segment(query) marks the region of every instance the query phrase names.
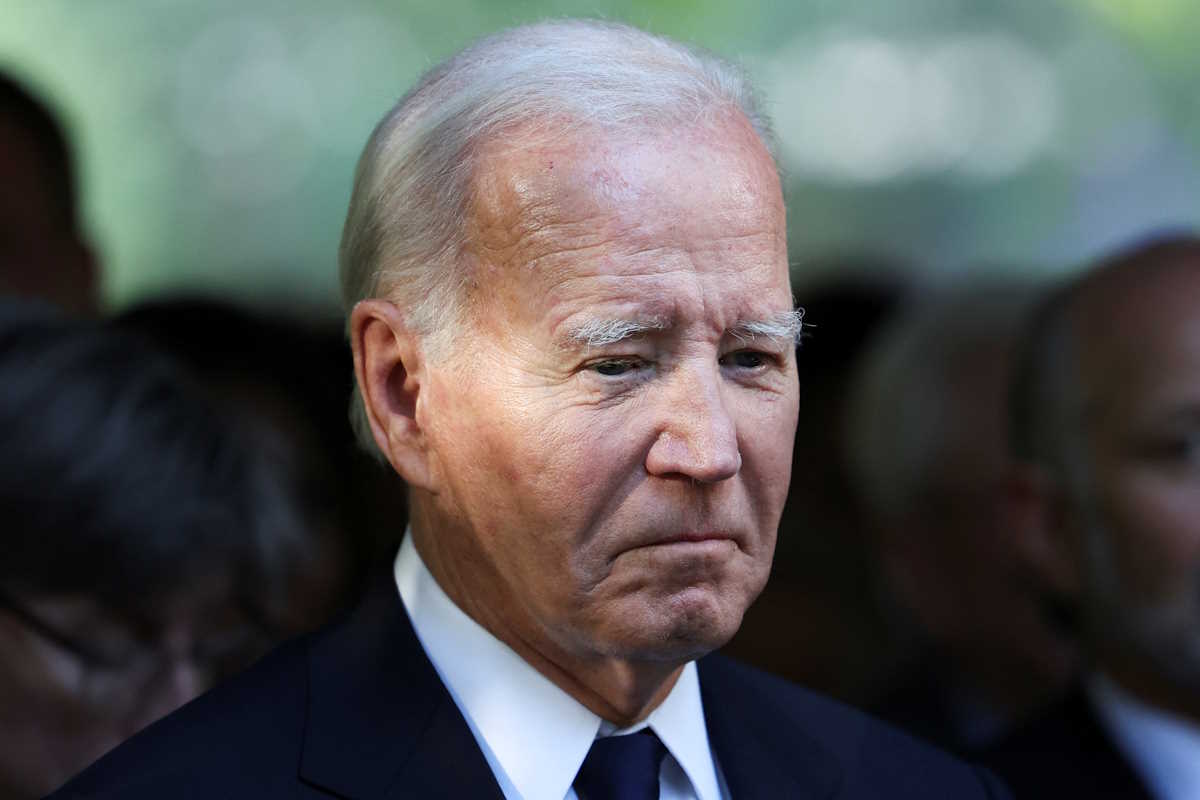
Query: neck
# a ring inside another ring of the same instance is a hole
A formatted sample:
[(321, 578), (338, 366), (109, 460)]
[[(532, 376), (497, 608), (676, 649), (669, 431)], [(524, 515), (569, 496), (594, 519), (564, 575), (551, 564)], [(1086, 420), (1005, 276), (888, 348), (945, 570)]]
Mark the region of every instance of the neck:
[[(510, 648), (545, 677), (589, 710), (621, 729), (645, 719), (668, 695), (681, 674), (684, 663), (618, 657), (561, 645), (531, 618), (527, 608), (507, 588), (502, 578), (486, 560), (478, 556), (466, 558), (452, 551), (454, 538), (439, 526), (435, 529), (421, 504), (414, 502), (411, 514), (411, 531), (416, 549), (430, 573), (451, 601), (469, 617)], [(481, 600), (477, 593), (480, 586), (500, 587)]]
[(1123, 689), (1143, 703), (1186, 718), (1200, 725), (1200, 693), (1195, 685), (1184, 686), (1162, 675), (1160, 671), (1149, 668), (1144, 664), (1118, 653), (1109, 655), (1099, 661), (1104, 673)]
[(682, 665), (637, 663), (621, 659), (601, 658), (591, 662), (576, 659), (547, 657), (543, 651), (517, 639), (505, 639), (495, 630), (485, 625), (495, 635), (515, 650), (520, 656), (561, 689), (591, 711), (619, 728), (629, 727), (645, 719), (667, 697), (682, 672)]

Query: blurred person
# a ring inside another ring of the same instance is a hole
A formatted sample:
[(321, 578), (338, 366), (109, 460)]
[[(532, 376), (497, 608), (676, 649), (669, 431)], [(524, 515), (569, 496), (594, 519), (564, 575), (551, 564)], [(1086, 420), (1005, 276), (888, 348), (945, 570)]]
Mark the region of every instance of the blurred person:
[(10, 299), (0, 303), (0, 500), (5, 520), (0, 538), (0, 799), (40, 797), (133, 733), (242, 668), (286, 632), (277, 623), (288, 603), (286, 570), (302, 553), (301, 527), (274, 467), (238, 429), (227, 424), (172, 362), (137, 339), (92, 322), (70, 321), (52, 311)]
[(1087, 656), (1088, 675), (1058, 706), (1013, 735), (996, 749), (993, 760), (1023, 797), (1078, 797), (1179, 799), (1200, 797), (1200, 286), (1200, 237), (1176, 236), (1133, 247), (1110, 258), (1061, 290), (1041, 311), (1027, 343), (1013, 398), (1013, 449), (1025, 467), (1014, 484), (1012, 501), (1031, 562), (1041, 567), (1071, 612)]
[(80, 220), (78, 181), (73, 154), (63, 128), (48, 107), (13, 78), (0, 72), (0, 294), (40, 299), (73, 314), (93, 314), (98, 306), (99, 286), (98, 262)]
[(356, 431), (409, 485), (410, 527), (392, 566), (350, 618), (292, 644), (128, 742), (65, 787), (59, 797), (311, 797), (668, 798), (1004, 796), (995, 779), (834, 702), (716, 655), (767, 578), (790, 473), (797, 408), (795, 341), (801, 327), (789, 285), (784, 206), (766, 123), (742, 74), (718, 58), (621, 24), (570, 20), (534, 24), (488, 36), (430, 70), (378, 125), (360, 161), (343, 236), (342, 276), (357, 377)]
[(313, 546), (321, 551), (309, 573), (295, 576), (302, 586), (288, 612), (294, 619), (289, 629), (315, 629), (356, 600), (373, 559), (399, 546), (406, 518), (403, 482), (358, 447), (346, 417), (346, 399), (353, 385), (353, 364), (340, 321), (309, 312), (251, 309), (213, 298), (182, 296), (145, 301), (123, 311), (113, 322), (119, 328), (143, 335), (184, 365), (222, 411), (269, 442), (279, 451)]
[(979, 750), (1060, 693), (1075, 668), (1074, 645), (1059, 629), (1033, 572), (1026, 569), (1003, 509), (1005, 479), (1010, 468), (1005, 432), (1005, 403), (1016, 344), (1040, 288), (1022, 283), (993, 281), (921, 291), (877, 336), (857, 378), (845, 433), (852, 473), (871, 520), (873, 548), (880, 567), (877, 601), (891, 621), (892, 677), (870, 706), (876, 713), (938, 744), (961, 752)]
[(882, 258), (844, 257), (816, 269), (824, 277), (797, 285), (795, 293), (804, 308), (804, 341), (797, 355), (801, 408), (794, 443), (790, 488), (781, 519), (770, 580), (724, 653), (857, 705), (872, 697), (880, 678), (888, 673), (887, 630), (873, 597), (861, 588), (874, 582), (874, 565), (869, 555), (864, 514), (848, 473), (842, 433), (851, 381), (872, 338), (902, 303), (910, 282), (907, 270)]

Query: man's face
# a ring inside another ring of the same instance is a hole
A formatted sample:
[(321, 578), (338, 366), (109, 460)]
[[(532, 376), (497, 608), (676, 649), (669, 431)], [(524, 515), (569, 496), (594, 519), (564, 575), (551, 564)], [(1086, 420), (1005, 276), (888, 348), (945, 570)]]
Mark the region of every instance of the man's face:
[(1090, 585), (1093, 615), (1109, 650), (1121, 651), (1176, 683), (1200, 689), (1200, 319), (1194, 302), (1200, 295), (1200, 267), (1152, 273), (1152, 278), (1124, 296), (1120, 311), (1105, 325), (1097, 319), (1094, 332), (1083, 339), (1085, 384), (1092, 387), (1088, 441), (1092, 465)]
[(479, 181), (472, 236), (475, 281), (469, 289), (472, 318), (449, 360), (433, 366), (416, 411), (427, 432), (435, 491), (426, 560), (452, 585), (451, 595), (502, 639), (521, 642), (551, 658), (687, 659), (726, 642), (766, 581), (788, 483), (798, 402), (794, 344), (789, 336), (753, 336), (755, 323), (786, 322), (792, 309), (786, 253), (784, 209), (773, 163), (743, 118), (710, 127), (613, 141), (597, 135), (546, 147), (494, 153)]

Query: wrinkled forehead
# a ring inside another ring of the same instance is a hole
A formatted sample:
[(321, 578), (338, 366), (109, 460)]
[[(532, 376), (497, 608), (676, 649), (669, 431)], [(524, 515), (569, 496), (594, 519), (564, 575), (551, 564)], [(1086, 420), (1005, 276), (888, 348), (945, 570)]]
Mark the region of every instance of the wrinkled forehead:
[(469, 247), (475, 274), (473, 300), (491, 305), (491, 311), (477, 318), (523, 320), (553, 334), (563, 322), (580, 323), (579, 315), (602, 314), (613, 320), (650, 316), (683, 322), (703, 319), (713, 329), (792, 310), (786, 246), (786, 221), (778, 178), (772, 160), (745, 118), (733, 117), (682, 130), (648, 130), (641, 136), (578, 135), (559, 142), (505, 150), (487, 164), (479, 179)]
[(559, 139), (546, 135), (546, 130), (516, 131), (483, 147), (475, 179), (468, 219), (471, 246), (476, 255), (492, 263), (535, 263), (548, 249), (560, 247), (564, 239), (574, 240), (579, 247), (620, 236), (631, 246), (666, 246), (688, 234), (680, 220), (695, 216), (697, 198), (704, 198), (713, 234), (730, 238), (771, 230), (778, 238), (777, 247), (786, 248), (782, 195), (774, 162), (749, 122), (738, 112), (729, 112), (682, 129), (645, 124), (635, 132), (580, 128)]

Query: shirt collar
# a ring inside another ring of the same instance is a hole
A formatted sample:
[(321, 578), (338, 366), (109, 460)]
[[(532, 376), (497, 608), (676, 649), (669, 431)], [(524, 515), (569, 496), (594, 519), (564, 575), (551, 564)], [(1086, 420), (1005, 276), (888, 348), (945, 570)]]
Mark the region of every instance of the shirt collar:
[(399, 594), (426, 653), (460, 709), (506, 794), (533, 800), (561, 800), (566, 797), (594, 739), (599, 735), (631, 732), (648, 726), (655, 732), (691, 782), (698, 800), (719, 800), (721, 795), (706, 728), (695, 662), (688, 662), (668, 696), (641, 724), (619, 731), (571, 697), (458, 608), (439, 586), (417, 552), (408, 531), (395, 561), (394, 572)]
[(1091, 679), (1087, 688), (1091, 701), (1106, 728), (1116, 741), (1119, 748), (1134, 764), (1137, 772), (1154, 790), (1154, 795), (1163, 800), (1200, 797), (1200, 726), (1187, 719), (1145, 704), (1122, 688), (1108, 676), (1099, 673)]

